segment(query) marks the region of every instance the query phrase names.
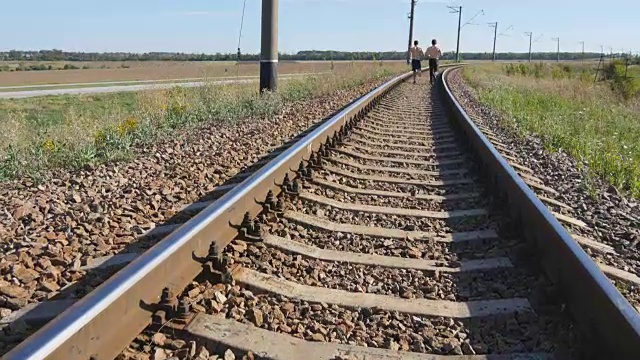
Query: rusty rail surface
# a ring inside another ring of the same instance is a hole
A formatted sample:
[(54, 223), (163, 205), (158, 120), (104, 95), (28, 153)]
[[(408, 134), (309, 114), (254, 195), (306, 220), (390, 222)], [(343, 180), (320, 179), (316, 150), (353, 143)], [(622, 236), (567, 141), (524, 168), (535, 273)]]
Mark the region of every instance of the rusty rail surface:
[[(202, 264), (196, 259), (207, 256), (213, 246), (219, 254), (239, 233), (240, 226), (247, 213), (251, 219), (262, 211), (269, 190), (275, 196), (279, 195), (283, 183), (296, 178), (299, 165), (312, 159), (312, 154), (321, 153), (336, 135), (343, 134), (350, 129), (354, 120), (360, 118), (396, 86), (410, 77), (412, 73), (406, 73), (389, 81), (353, 103), (329, 119), (172, 233), (8, 353), (3, 359), (113, 359), (150, 323), (156, 304), (160, 303), (163, 289), (168, 288), (173, 294), (180, 293), (202, 270)], [(563, 292), (569, 308), (588, 335), (593, 336), (592, 343), (598, 352), (607, 355), (601, 358), (640, 359), (640, 317), (581, 248), (571, 239), (566, 231), (486, 139), (465, 113), (453, 96), (445, 80), (449, 70), (445, 70), (439, 85), (449, 105), (453, 121), (462, 132), (499, 191), (507, 194), (512, 210), (521, 220), (523, 234), (539, 245), (547, 272)]]

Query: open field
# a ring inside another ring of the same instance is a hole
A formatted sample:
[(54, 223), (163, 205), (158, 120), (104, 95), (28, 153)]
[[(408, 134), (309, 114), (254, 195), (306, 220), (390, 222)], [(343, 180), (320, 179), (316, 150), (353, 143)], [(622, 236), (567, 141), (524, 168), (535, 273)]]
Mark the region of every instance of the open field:
[(316, 97), (385, 77), (406, 70), (406, 64), (401, 62), (379, 64), (362, 63), (354, 65), (347, 64), (328, 74), (284, 81), (280, 83), (278, 95), (259, 96), (255, 83), (243, 84), (215, 85), (207, 84), (201, 87), (168, 89), (157, 91), (131, 92), (94, 95), (44, 97), (37, 98), (0, 100), (0, 180), (22, 175), (37, 177), (44, 170), (62, 166), (76, 168), (90, 163), (123, 159), (132, 154), (134, 144), (150, 141), (177, 128), (210, 120), (221, 121), (233, 121), (253, 117), (271, 117), (279, 113), (283, 103)]
[[(146, 81), (124, 82), (113, 82), (93, 83), (89, 85), (81, 83), (66, 85), (35, 85), (24, 88), (18, 87), (0, 88), (0, 99), (11, 99), (66, 95), (81, 95), (107, 93), (153, 91), (173, 88), (177, 86), (188, 88), (204, 86), (205, 85), (223, 85), (245, 83), (255, 83), (259, 82), (259, 77), (255, 76), (240, 76), (236, 77), (201, 78), (185, 80), (181, 79), (164, 81), (156, 81), (150, 80)], [(293, 78), (301, 78), (306, 76), (315, 75), (319, 76), (331, 73), (329, 72), (311, 73), (279, 74), (280, 81), (287, 81)]]
[(550, 65), (539, 66), (536, 70), (532, 64), (521, 73), (518, 67), (509, 69), (507, 65), (485, 64), (465, 69), (464, 74), (466, 80), (477, 92), (480, 101), (504, 114), (509, 126), (520, 132), (536, 133), (544, 142), (547, 148), (553, 150), (562, 149), (568, 152), (595, 175), (604, 179), (618, 188), (628, 191), (635, 196), (640, 196), (640, 124), (637, 120), (640, 116), (640, 99), (636, 96), (626, 100), (607, 83), (594, 84), (594, 73), (591, 69)]
[[(0, 92), (22, 91), (63, 88), (67, 89), (70, 88), (77, 88), (94, 87), (98, 86), (102, 87), (126, 85), (145, 84), (177, 83), (201, 80), (204, 78), (182, 78), (178, 79), (147, 80), (132, 80), (118, 81), (96, 82), (73, 83), (55, 84), (18, 85), (8, 86), (0, 86)], [(218, 79), (226, 79), (231, 77), (224, 77)], [(239, 77), (239, 78), (247, 78), (245, 77)], [(238, 78), (233, 76), (234, 79)]]
[[(255, 62), (197, 62), (175, 61), (147, 61), (141, 62), (72, 62), (75, 67), (89, 66), (89, 69), (28, 71), (0, 72), (0, 86), (40, 85), (45, 84), (63, 84), (126, 81), (147, 80), (156, 80), (223, 77), (236, 76), (259, 76), (259, 63)], [(281, 62), (278, 68), (279, 74), (314, 72), (323, 72), (331, 70), (331, 62)], [(346, 69), (353, 65), (351, 61), (334, 61), (334, 70)], [(13, 66), (17, 62), (0, 62), (0, 66)], [(44, 63), (55, 68), (65, 65), (61, 63)], [(361, 66), (370, 62), (353, 62)], [(404, 64), (403, 61), (385, 62), (392, 63)]]

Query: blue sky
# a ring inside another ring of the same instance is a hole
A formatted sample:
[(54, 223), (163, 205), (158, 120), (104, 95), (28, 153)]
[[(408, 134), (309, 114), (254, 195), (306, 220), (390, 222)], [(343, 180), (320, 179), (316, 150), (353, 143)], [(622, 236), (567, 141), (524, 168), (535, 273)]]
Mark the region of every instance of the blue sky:
[[(243, 0), (115, 0), (103, 1), (71, 0), (32, 0), (27, 3), (16, 1), (6, 1), (0, 14), (0, 50), (56, 48), (71, 51), (123, 51), (132, 52), (169, 51), (214, 53), (236, 51)], [(533, 31), (535, 39), (544, 34), (534, 46), (534, 51), (555, 51), (555, 42), (550, 38), (561, 37), (561, 50), (580, 51), (579, 41), (585, 41), (587, 51), (600, 51), (600, 44), (613, 47), (615, 51), (640, 51), (640, 22), (640, 0), (616, 1), (615, 7), (596, 0), (470, 0), (458, 2), (419, 0), (416, 10), (415, 36), (425, 44), (435, 36), (446, 51), (455, 49), (457, 15), (449, 13), (446, 4), (463, 5), (463, 23), (483, 8), (485, 14), (462, 29), (461, 51), (491, 51), (493, 32), (486, 22), (498, 21), (501, 31), (513, 24), (513, 30), (498, 39), (498, 51), (528, 52), (528, 40), (522, 32)], [(310, 49), (359, 50), (404, 50), (407, 41), (409, 0), (280, 0), (280, 51), (289, 52)], [(261, 0), (247, 0), (244, 31), (241, 45), (243, 52), (258, 53)]]

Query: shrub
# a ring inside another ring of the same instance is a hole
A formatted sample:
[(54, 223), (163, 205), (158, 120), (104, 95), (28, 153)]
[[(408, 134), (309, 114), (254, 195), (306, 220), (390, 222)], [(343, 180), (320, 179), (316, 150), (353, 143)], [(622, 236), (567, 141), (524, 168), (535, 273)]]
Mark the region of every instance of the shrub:
[(48, 70), (49, 68), (50, 67), (44, 64), (38, 64), (36, 65), (29, 65), (27, 68), (27, 70), (39, 71)]
[(537, 63), (535, 63), (534, 66), (533, 74), (536, 79), (539, 79), (543, 77), (544, 64), (541, 62)]
[(621, 60), (613, 60), (603, 68), (605, 80), (609, 80), (612, 90), (620, 95), (625, 99), (629, 99), (640, 94), (640, 82), (638, 79), (628, 75), (625, 63)]
[(520, 75), (524, 76), (528, 75), (528, 66), (522, 63), (518, 65), (518, 71)]

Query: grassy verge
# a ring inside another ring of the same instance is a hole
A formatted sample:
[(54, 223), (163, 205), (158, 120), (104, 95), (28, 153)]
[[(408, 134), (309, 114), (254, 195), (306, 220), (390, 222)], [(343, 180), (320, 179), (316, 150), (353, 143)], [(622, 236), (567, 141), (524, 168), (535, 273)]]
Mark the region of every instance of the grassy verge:
[(503, 114), (507, 125), (519, 133), (532, 133), (538, 135), (550, 151), (562, 149), (569, 153), (588, 169), (592, 175), (602, 178), (618, 188), (628, 191), (633, 196), (640, 197), (640, 99), (636, 96), (625, 96), (616, 89), (614, 82), (601, 82), (594, 84), (595, 72), (588, 68), (573, 68), (567, 65), (494, 65), (490, 64), (471, 67), (464, 70), (464, 78), (476, 91), (480, 102), (494, 108)]
[(175, 88), (168, 90), (74, 96), (62, 96), (7, 100), (0, 100), (0, 181), (25, 175), (39, 181), (44, 171), (55, 168), (80, 168), (88, 164), (129, 159), (135, 146), (155, 140), (180, 128), (196, 125), (207, 121), (224, 122), (234, 122), (242, 119), (272, 117), (280, 112), (284, 104), (326, 95), (341, 89), (351, 88), (407, 70), (405, 64), (362, 64), (328, 74), (284, 81), (280, 85), (278, 93), (260, 96), (255, 84), (216, 85), (210, 84), (196, 88)]

